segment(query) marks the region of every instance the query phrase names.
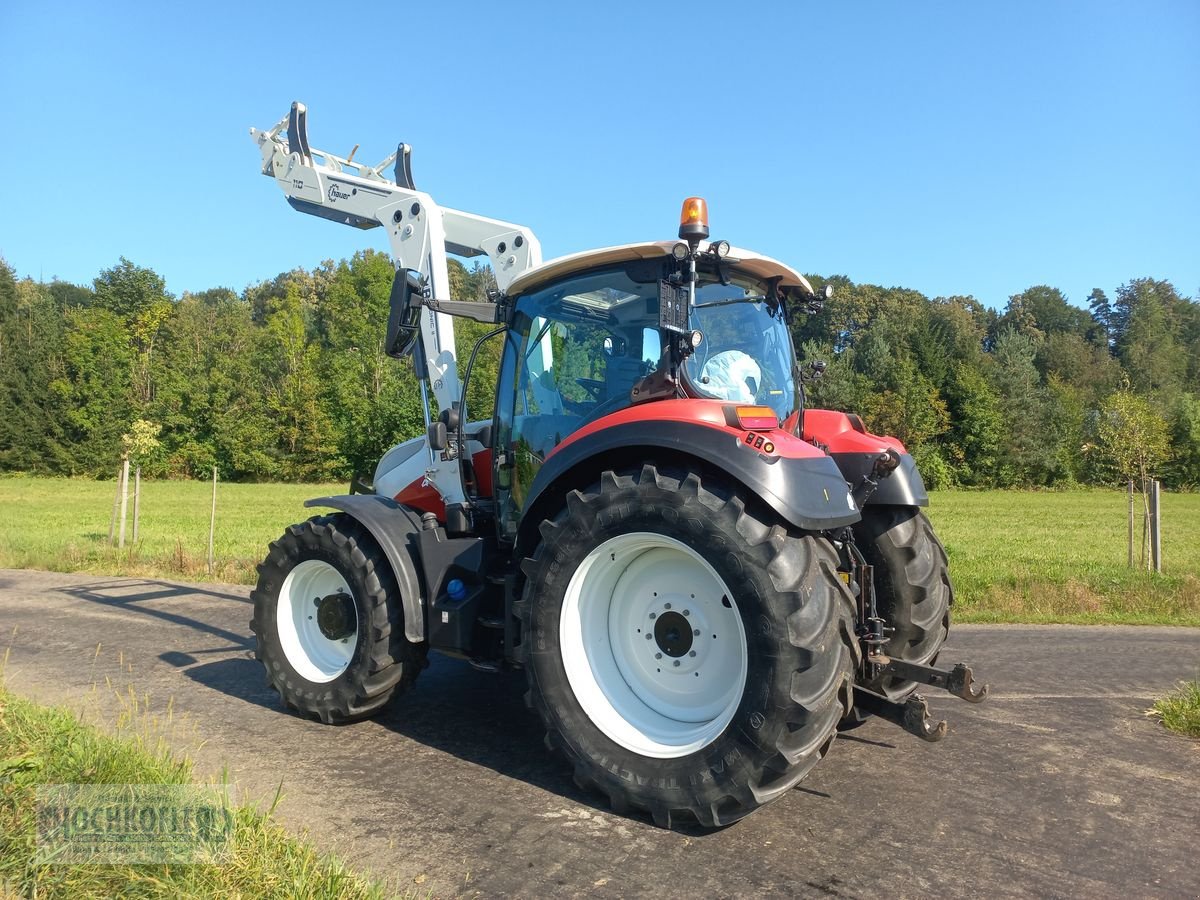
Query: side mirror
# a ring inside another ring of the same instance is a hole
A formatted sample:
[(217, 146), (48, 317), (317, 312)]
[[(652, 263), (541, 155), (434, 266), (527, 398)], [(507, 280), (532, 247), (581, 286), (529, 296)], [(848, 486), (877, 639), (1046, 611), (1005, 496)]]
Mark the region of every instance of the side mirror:
[(390, 296), (390, 307), (384, 349), (386, 354), (395, 358), (403, 358), (411, 353), (419, 337), (422, 291), (419, 272), (401, 268), (396, 271)]

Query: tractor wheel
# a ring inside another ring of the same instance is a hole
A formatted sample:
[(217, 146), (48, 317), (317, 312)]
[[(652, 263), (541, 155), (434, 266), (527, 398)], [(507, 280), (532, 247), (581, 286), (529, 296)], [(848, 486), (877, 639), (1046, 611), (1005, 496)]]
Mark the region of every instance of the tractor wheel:
[(268, 684), (277, 690), (286, 705), (329, 724), (349, 722), (373, 714), (396, 693), (411, 685), (424, 663), (426, 646), (410, 643), (405, 636), (397, 584), (387, 561), (374, 539), (357, 522), (342, 513), (314, 518), (288, 528), (282, 537), (271, 544), (267, 558), (258, 566), (259, 580), (253, 593), (254, 615), (250, 623), (257, 640), (256, 656), (266, 667)]
[(681, 469), (646, 467), (605, 473), (587, 489), (568, 493), (564, 509), (540, 525), (541, 541), (522, 567), (527, 581), (516, 610), (523, 624), (522, 652), (529, 682), (528, 704), (537, 709), (547, 729), (547, 744), (571, 760), (578, 785), (607, 795), (615, 812), (643, 809), (662, 827), (693, 819), (707, 828), (729, 824), (790, 790), (829, 749), (839, 720), (850, 711), (859, 646), (854, 634), (854, 601), (837, 574), (837, 554), (824, 538), (788, 530), (761, 505), (727, 483)]
[[(874, 566), (877, 608), (880, 614), (894, 630), (884, 648), (885, 654), (907, 662), (929, 665), (934, 662), (948, 634), (953, 591), (949, 576), (947, 556), (927, 517), (916, 507), (898, 506), (866, 506), (861, 523), (854, 525), (856, 543), (869, 564)], [(916, 683), (892, 677), (881, 677), (869, 682), (865, 686), (894, 700), (903, 699), (917, 689)]]

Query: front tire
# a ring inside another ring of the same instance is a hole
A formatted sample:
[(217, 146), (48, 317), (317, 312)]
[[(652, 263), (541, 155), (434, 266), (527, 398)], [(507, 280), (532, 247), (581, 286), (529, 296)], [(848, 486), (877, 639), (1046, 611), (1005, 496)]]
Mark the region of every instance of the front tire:
[(516, 610), (522, 620), (529, 700), (547, 727), (547, 743), (573, 762), (577, 784), (606, 793), (615, 811), (644, 810), (663, 828), (688, 818), (710, 828), (728, 824), (787, 792), (829, 750), (839, 719), (850, 711), (859, 648), (853, 631), (854, 599), (836, 574), (837, 554), (824, 538), (792, 532), (730, 485), (683, 469), (608, 470), (587, 490), (570, 492), (559, 515), (541, 524), (541, 541), (523, 567), (527, 584)]
[(256, 637), (256, 656), (266, 668), (268, 684), (278, 692), (286, 705), (331, 725), (368, 717), (413, 683), (424, 663), (427, 647), (406, 640), (398, 586), (386, 558), (370, 534), (351, 517), (341, 513), (318, 517), (289, 527), (281, 538), (271, 544), (267, 558), (258, 566), (259, 581), (251, 596), (255, 609), (250, 625)]

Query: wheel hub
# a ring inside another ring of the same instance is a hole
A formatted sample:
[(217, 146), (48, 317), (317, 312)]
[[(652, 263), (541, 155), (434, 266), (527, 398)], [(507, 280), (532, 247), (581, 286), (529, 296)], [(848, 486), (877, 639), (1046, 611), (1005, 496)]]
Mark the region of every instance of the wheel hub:
[(353, 598), (346, 593), (335, 593), (320, 599), (317, 609), (317, 624), (322, 635), (330, 640), (340, 640), (347, 637), (354, 632), (356, 625), (356, 617)]
[(285, 579), (277, 597), (276, 620), (280, 643), (289, 663), (300, 677), (318, 684), (330, 682), (341, 675), (348, 667), (356, 654), (358, 642), (358, 616), (355, 599), (346, 578), (338, 568), (322, 559), (304, 559), (294, 566)]
[(657, 618), (653, 632), (656, 643), (662, 652), (671, 657), (675, 658), (682, 657), (690, 651), (693, 643), (692, 625), (679, 612), (667, 611)]
[(715, 739), (732, 720), (744, 690), (748, 668), (747, 643), (742, 622), (727, 586), (699, 552), (675, 538), (651, 532), (632, 532), (613, 537), (593, 549), (580, 564), (567, 589), (559, 626), (563, 662), (573, 691), (589, 717), (609, 737), (626, 748), (650, 757), (673, 758), (693, 752)]

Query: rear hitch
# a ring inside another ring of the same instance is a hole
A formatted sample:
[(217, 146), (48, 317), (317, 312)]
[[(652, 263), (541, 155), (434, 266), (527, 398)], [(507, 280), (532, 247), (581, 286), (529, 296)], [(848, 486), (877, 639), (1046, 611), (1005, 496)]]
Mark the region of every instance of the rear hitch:
[[(948, 670), (893, 659), (883, 654), (878, 643), (866, 641), (868, 651), (866, 663), (873, 676), (891, 676), (943, 689), (952, 694), (971, 703), (983, 702), (988, 693), (988, 685), (974, 686), (972, 669), (961, 662)], [(857, 685), (854, 689), (856, 707), (899, 726), (909, 733), (929, 742), (939, 742), (947, 733), (947, 724), (943, 719), (934, 724), (930, 721), (927, 701), (919, 694), (914, 693), (903, 701), (895, 701)]]
[(880, 675), (889, 675), (943, 689), (955, 696), (972, 703), (982, 702), (988, 694), (988, 685), (984, 684), (976, 690), (971, 668), (962, 663), (957, 663), (950, 671), (890, 658), (880, 652), (868, 655), (869, 661), (876, 667), (875, 672)]
[(936, 725), (932, 724), (928, 714), (928, 706), (926, 700), (918, 694), (911, 695), (902, 702), (896, 702), (859, 686), (855, 686), (855, 707), (899, 726), (907, 732), (929, 742), (940, 742), (947, 734), (947, 723), (943, 720), (938, 721)]

